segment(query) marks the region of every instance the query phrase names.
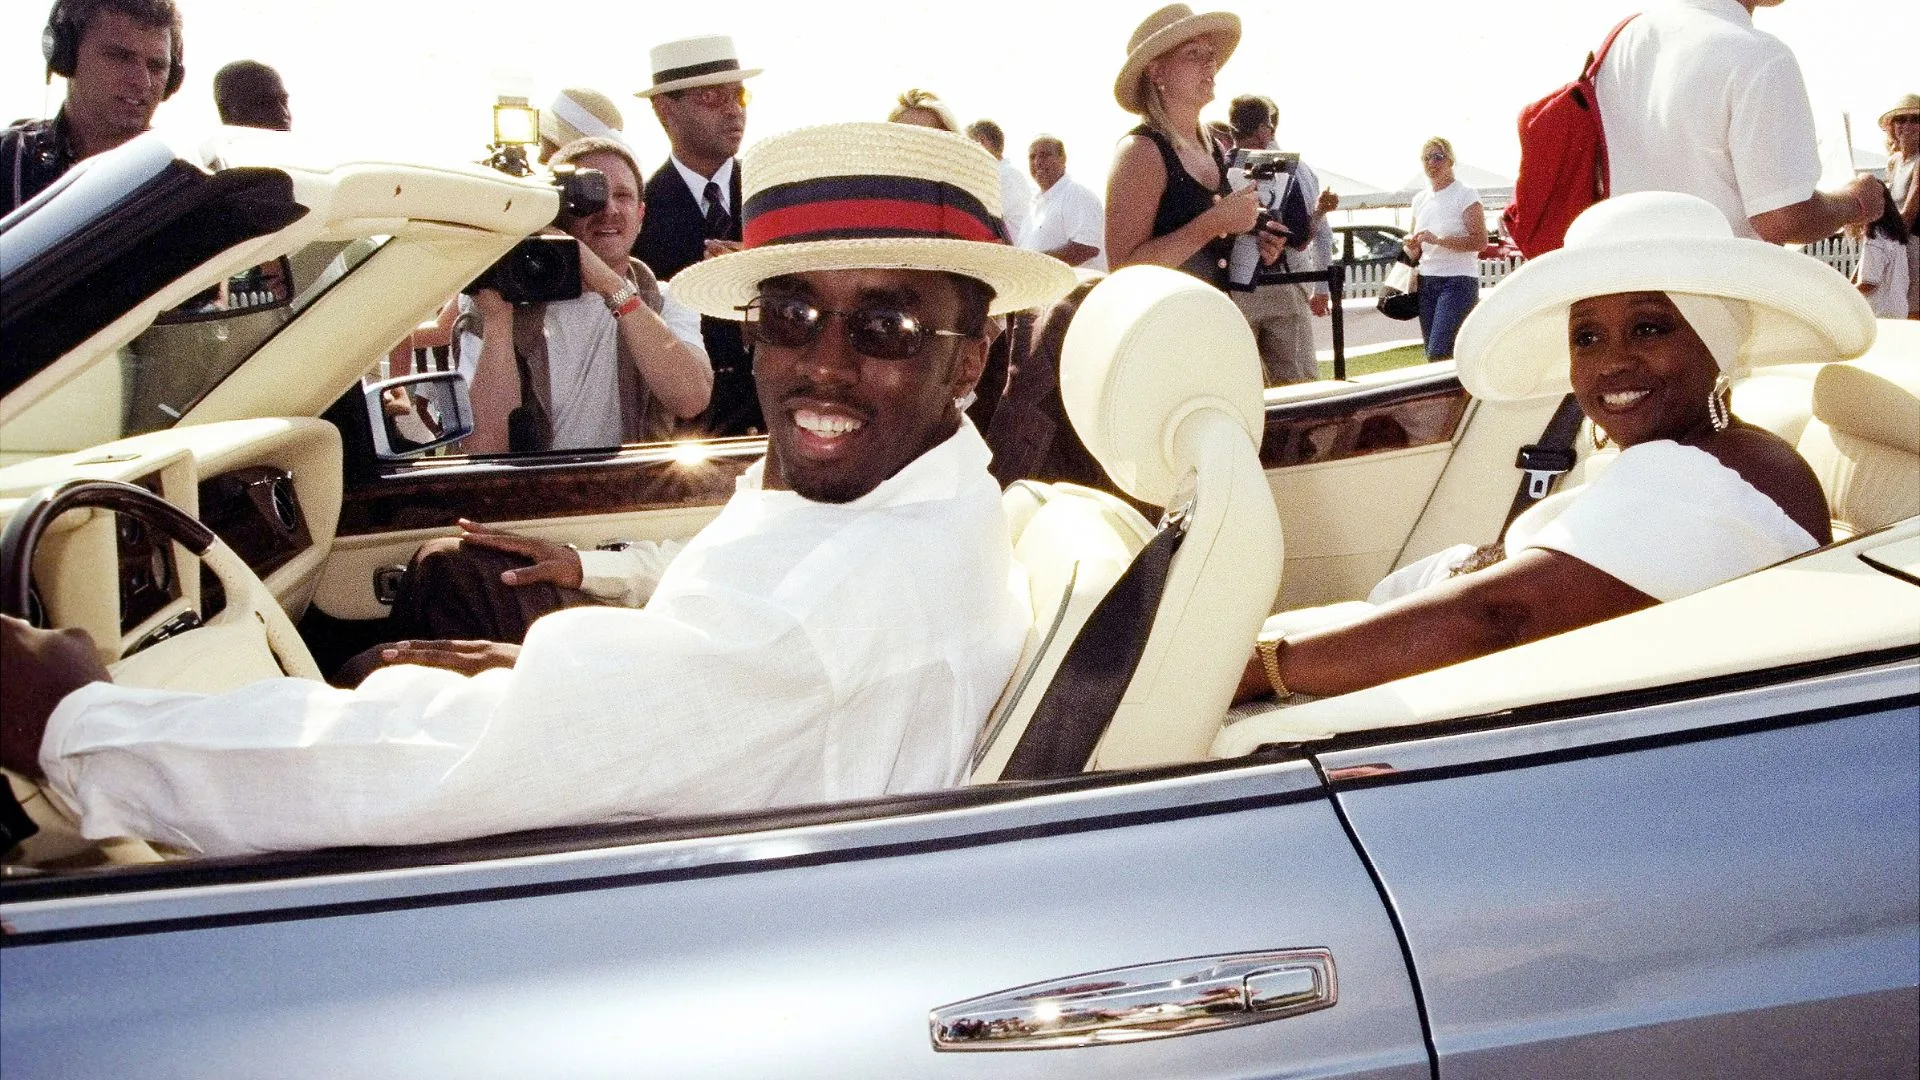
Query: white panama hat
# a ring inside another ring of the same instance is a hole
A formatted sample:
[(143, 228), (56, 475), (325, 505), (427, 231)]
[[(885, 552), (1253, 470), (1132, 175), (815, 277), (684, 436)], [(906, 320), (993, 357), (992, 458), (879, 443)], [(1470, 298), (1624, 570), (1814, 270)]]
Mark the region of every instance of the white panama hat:
[(1670, 192), (1639, 192), (1606, 199), (1583, 212), (1568, 230), (1565, 246), (1524, 264), (1488, 293), (1461, 326), (1454, 346), (1460, 382), (1477, 398), (1499, 401), (1563, 395), (1569, 392), (1568, 310), (1579, 299), (1620, 293), (1653, 291), (1745, 302), (1749, 328), (1735, 356), (1715, 358), (1732, 375), (1760, 365), (1849, 359), (1863, 354), (1877, 332), (1870, 306), (1845, 277), (1810, 255), (1735, 235), (1719, 209), (1694, 196)]
[(713, 85), (738, 82), (761, 73), (764, 69), (741, 69), (732, 37), (725, 35), (709, 35), (667, 42), (649, 50), (653, 84), (648, 88), (634, 93), (635, 97), (650, 98), (658, 94)]
[(560, 90), (547, 109), (540, 112), (539, 127), (541, 136), (559, 147), (585, 137), (608, 138), (624, 144), (623, 118), (616, 104), (604, 94), (590, 88), (573, 87)]
[(808, 127), (770, 137), (749, 149), (741, 158), (743, 250), (690, 265), (671, 280), (673, 298), (707, 316), (738, 320), (764, 279), (802, 272), (847, 269), (897, 269), (942, 271), (981, 280), (995, 291), (989, 314), (1022, 310), (1055, 301), (1072, 289), (1077, 280), (1072, 267), (1041, 252), (1012, 247), (1001, 219), (999, 170), (993, 158), (965, 136), (909, 125), (879, 122)]
[(1130, 113), (1144, 114), (1145, 106), (1138, 93), (1141, 76), (1151, 62), (1185, 42), (1201, 35), (1216, 35), (1225, 39), (1217, 61), (1223, 67), (1235, 50), (1241, 36), (1241, 23), (1236, 15), (1225, 12), (1194, 13), (1185, 3), (1174, 3), (1157, 10), (1140, 23), (1129, 39), (1127, 57), (1114, 83), (1115, 100)]

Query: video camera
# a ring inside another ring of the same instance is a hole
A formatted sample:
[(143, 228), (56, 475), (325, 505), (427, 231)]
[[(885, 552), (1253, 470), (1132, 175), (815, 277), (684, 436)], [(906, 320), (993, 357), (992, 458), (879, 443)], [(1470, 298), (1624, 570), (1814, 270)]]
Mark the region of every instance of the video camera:
[(1228, 288), (1238, 291), (1250, 291), (1256, 287), (1255, 280), (1261, 267), (1257, 235), (1278, 220), (1278, 193), (1275, 179), (1282, 174), (1291, 174), (1301, 160), (1298, 152), (1241, 149), (1235, 151), (1229, 170), (1229, 177), (1236, 191), (1249, 182), (1258, 186), (1261, 208), (1252, 229), (1234, 238), (1228, 261)]
[[(579, 265), (578, 242), (571, 236), (536, 235), (522, 241), (461, 291), (469, 295), (484, 287), (497, 290), (508, 302), (518, 305), (563, 301), (580, 297), (583, 288)], [(562, 209), (556, 218), (589, 216), (603, 209), (608, 199), (607, 180), (601, 171), (564, 164), (553, 166), (551, 184), (561, 195)]]

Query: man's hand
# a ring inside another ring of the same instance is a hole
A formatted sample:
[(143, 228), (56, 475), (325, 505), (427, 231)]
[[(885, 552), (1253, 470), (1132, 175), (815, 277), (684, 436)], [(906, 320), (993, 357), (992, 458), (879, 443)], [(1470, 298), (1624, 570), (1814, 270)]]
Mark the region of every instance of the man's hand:
[(582, 282), (586, 290), (597, 293), (603, 298), (610, 298), (628, 283), (624, 274), (611, 268), (583, 241), (577, 241)]
[(742, 250), (743, 242), (715, 239), (707, 239), (704, 246), (704, 258), (712, 258)]
[(584, 577), (579, 554), (568, 546), (541, 539), (514, 534), (466, 519), (459, 519), (463, 542), (523, 556), (534, 560), (531, 566), (503, 572), (502, 582), (513, 587), (545, 582), (564, 588), (579, 588)]
[(492, 668), (511, 668), (516, 661), (521, 646), (515, 644), (478, 640), (424, 640), (396, 642), (382, 650), (381, 658), (388, 665), (407, 664), (439, 668), (470, 676)]
[(1322, 189), (1317, 200), (1315, 212), (1323, 215), (1338, 209), (1340, 196), (1336, 193), (1329, 189)]
[(52, 631), (38, 629), (12, 616), (0, 616), (0, 683), (6, 690), (0, 697), (0, 765), (32, 777), (39, 777), (38, 755), (49, 717), (61, 700), (76, 689), (96, 681), (112, 681), (86, 632), (76, 629)]
[(1315, 294), (1309, 297), (1309, 306), (1312, 315), (1316, 317), (1325, 317), (1329, 315), (1331, 306), (1328, 294)]
[(510, 323), (513, 312), (513, 305), (507, 302), (499, 291), (491, 288), (481, 288), (472, 293), (472, 307), (482, 318), (483, 324), (498, 321), (504, 324)]

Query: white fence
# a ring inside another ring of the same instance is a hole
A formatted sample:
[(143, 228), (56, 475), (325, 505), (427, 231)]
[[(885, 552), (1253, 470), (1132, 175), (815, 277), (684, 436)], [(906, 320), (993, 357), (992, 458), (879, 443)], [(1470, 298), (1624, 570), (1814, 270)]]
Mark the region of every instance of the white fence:
[[(1846, 236), (1838, 235), (1803, 247), (1806, 253), (1831, 265), (1840, 273), (1851, 279), (1860, 259), (1859, 245)], [(1349, 266), (1344, 295), (1348, 298), (1376, 297), (1392, 262), (1383, 262)], [(1518, 255), (1502, 259), (1482, 259), (1479, 263), (1479, 274), (1482, 289), (1491, 288), (1525, 260)]]

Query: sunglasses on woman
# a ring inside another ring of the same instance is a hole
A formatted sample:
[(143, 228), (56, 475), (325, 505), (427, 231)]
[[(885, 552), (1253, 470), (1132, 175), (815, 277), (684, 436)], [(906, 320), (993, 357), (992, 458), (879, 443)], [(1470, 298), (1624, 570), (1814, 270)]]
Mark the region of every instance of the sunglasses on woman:
[(824, 309), (801, 297), (761, 297), (736, 309), (744, 314), (743, 331), (750, 340), (782, 348), (797, 349), (809, 346), (818, 339), (830, 315), (840, 317), (847, 342), (860, 355), (879, 360), (908, 360), (918, 355), (931, 337), (968, 338), (977, 334), (925, 327), (915, 315), (892, 308), (872, 307), (845, 311)]

